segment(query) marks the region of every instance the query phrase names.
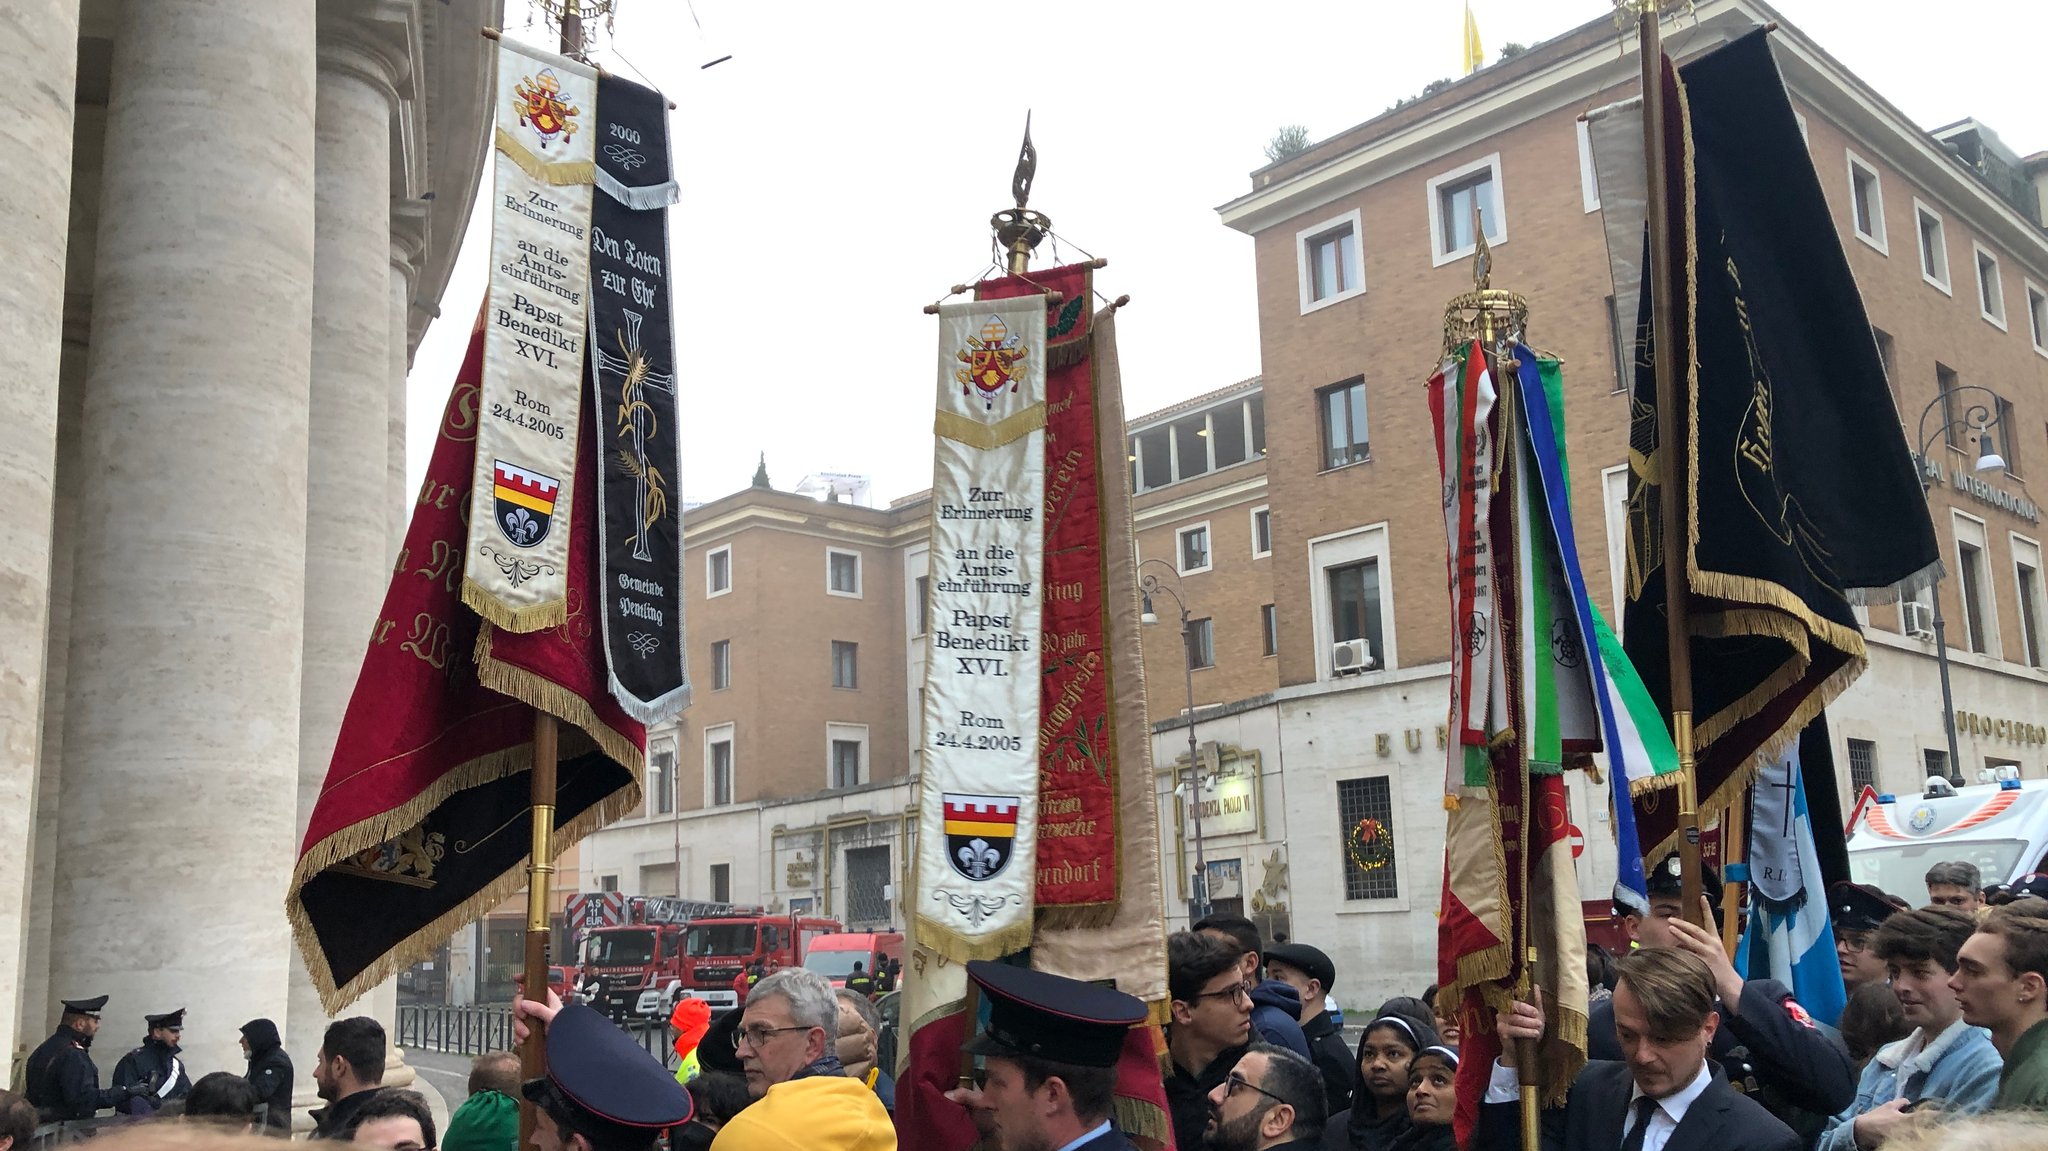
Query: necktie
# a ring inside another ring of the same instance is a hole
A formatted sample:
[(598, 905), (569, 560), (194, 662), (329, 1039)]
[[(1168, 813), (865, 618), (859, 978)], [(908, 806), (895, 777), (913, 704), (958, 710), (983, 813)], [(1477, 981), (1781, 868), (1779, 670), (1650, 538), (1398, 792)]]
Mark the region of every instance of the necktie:
[(1657, 1113), (1658, 1101), (1646, 1096), (1637, 1100), (1634, 1105), (1634, 1125), (1621, 1142), (1620, 1151), (1643, 1151), (1647, 1130), (1653, 1115)]

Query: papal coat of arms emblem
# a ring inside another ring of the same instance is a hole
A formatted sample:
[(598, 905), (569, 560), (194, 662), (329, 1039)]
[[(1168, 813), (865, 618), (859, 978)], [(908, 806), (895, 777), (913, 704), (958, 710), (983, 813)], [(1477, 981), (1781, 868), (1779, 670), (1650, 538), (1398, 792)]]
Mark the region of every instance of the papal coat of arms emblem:
[(1016, 834), (1016, 826), (1020, 801), (1018, 797), (945, 793), (943, 797), (944, 821), (948, 860), (955, 871), (965, 878), (974, 881), (988, 880), (1000, 873), (1009, 861)]
[(1012, 393), (1017, 390), (1020, 365), (1028, 353), (1020, 337), (1010, 331), (1001, 318), (991, 315), (981, 328), (978, 336), (967, 336), (968, 347), (957, 351), (956, 356), (966, 367), (956, 369), (956, 380), (962, 384), (963, 395), (978, 392), (986, 407), (992, 409), (995, 397), (1007, 387)]
[(532, 128), (539, 137), (539, 145), (544, 148), (558, 136), (564, 143), (573, 138), (577, 128), (576, 118), (582, 110), (561, 99), (561, 82), (551, 69), (543, 69), (536, 77), (524, 77), (514, 90), (521, 124)]
[(548, 534), (560, 486), (558, 479), (499, 460), (493, 460), (496, 521), (501, 532), (510, 543), (521, 548), (530, 548), (539, 544)]

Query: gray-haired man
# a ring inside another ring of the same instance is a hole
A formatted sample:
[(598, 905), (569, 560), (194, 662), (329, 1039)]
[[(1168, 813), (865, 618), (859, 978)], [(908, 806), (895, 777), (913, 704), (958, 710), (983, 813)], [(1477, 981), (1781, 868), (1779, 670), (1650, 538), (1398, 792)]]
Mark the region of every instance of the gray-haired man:
[(1982, 906), (1982, 878), (1979, 868), (1973, 864), (1962, 861), (1945, 861), (1934, 864), (1925, 875), (1924, 881), (1928, 891), (1928, 901), (1930, 905), (1951, 907), (1972, 915)]

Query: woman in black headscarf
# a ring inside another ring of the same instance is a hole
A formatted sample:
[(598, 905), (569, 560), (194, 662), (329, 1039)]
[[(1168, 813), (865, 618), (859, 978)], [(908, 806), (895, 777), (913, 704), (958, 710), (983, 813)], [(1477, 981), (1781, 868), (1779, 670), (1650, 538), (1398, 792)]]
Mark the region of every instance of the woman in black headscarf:
[(1333, 1117), (1325, 1128), (1325, 1151), (1391, 1151), (1395, 1142), (1411, 1125), (1407, 1109), (1410, 1064), (1417, 1054), (1439, 1042), (1427, 1006), (1409, 997), (1387, 1001), (1366, 1027), (1358, 1045), (1351, 1108)]
[(1453, 1123), (1457, 1107), (1456, 1082), (1458, 1054), (1448, 1046), (1426, 1046), (1409, 1063), (1406, 1103), (1410, 1126), (1394, 1139), (1389, 1151), (1457, 1151)]

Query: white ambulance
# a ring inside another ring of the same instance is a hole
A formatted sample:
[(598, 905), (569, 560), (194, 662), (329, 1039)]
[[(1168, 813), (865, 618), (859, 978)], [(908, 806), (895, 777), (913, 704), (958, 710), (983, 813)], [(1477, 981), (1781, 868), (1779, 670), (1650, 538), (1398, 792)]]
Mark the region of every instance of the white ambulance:
[(1958, 788), (1939, 776), (1929, 777), (1922, 794), (1865, 796), (1850, 821), (1848, 845), (1852, 880), (1873, 885), (1918, 907), (1928, 903), (1924, 875), (1936, 862), (1959, 861), (1976, 865), (1986, 885), (2010, 882), (2045, 869), (2043, 855), (2048, 853), (2048, 779), (2021, 780), (2011, 767), (1981, 772), (1985, 782)]

